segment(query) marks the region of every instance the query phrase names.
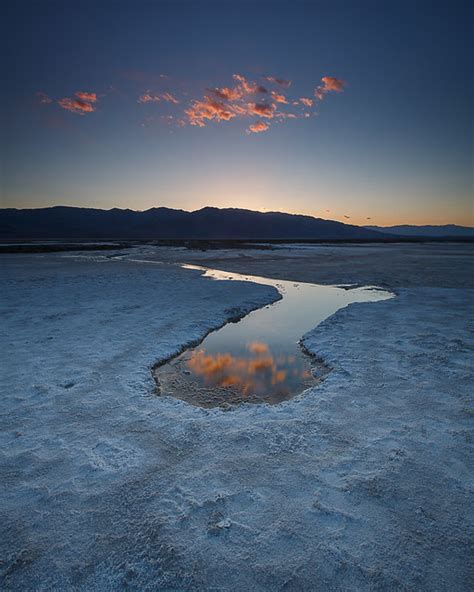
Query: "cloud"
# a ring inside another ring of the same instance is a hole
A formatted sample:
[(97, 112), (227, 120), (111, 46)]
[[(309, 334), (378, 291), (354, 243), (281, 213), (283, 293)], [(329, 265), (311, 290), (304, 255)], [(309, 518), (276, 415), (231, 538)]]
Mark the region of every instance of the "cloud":
[[(286, 92), (274, 87), (267, 88), (239, 73), (232, 75), (233, 82), (228, 86), (219, 86), (208, 88), (204, 95), (199, 98), (190, 99), (186, 106), (176, 111), (167, 121), (172, 121), (178, 126), (190, 125), (204, 128), (209, 122), (229, 121), (237, 118), (247, 120), (247, 133), (260, 133), (268, 130), (270, 126), (265, 120), (274, 119), (278, 124), (288, 119), (305, 119), (315, 115), (311, 111), (316, 99), (321, 100), (330, 92), (342, 92), (346, 82), (333, 76), (324, 76), (314, 92), (316, 98), (305, 96), (300, 98), (292, 96), (290, 91)], [(87, 91), (76, 91), (72, 97), (66, 97), (57, 101), (60, 107), (78, 115), (83, 115), (95, 111), (101, 95)], [(137, 97), (137, 102), (141, 104), (164, 102), (174, 107), (182, 102), (171, 92), (156, 92), (147, 90)], [(273, 76), (262, 77), (274, 85), (287, 89), (292, 85), (291, 81)], [(42, 92), (38, 92), (37, 97), (41, 103), (52, 103), (52, 99)], [(282, 105), (294, 105), (303, 107), (293, 113), (289, 113)], [(181, 95), (187, 97), (187, 92), (181, 91)], [(154, 86), (159, 90), (162, 86)]]
[(264, 78), (268, 81), (281, 86), (286, 89), (290, 87), (291, 85), (291, 81), (276, 77), (272, 76), (265, 76)]
[(230, 87), (223, 87), (221, 88), (208, 89), (208, 91), (217, 97), (222, 100), (235, 101), (243, 97), (243, 95), (240, 87), (228, 88)]
[(150, 102), (159, 102), (163, 100), (170, 103), (175, 104), (179, 104), (179, 100), (175, 96), (168, 92), (160, 94), (152, 94), (149, 90), (138, 97), (137, 102), (144, 104)]
[(248, 95), (259, 94), (267, 94), (268, 90), (263, 86), (256, 83), (257, 82), (250, 81), (245, 77), (239, 74), (234, 74), (233, 79), (238, 83), (233, 87), (218, 87), (207, 90), (209, 92), (221, 100), (233, 102), (241, 100)]
[(49, 104), (53, 102), (51, 98), (49, 96), (42, 92), (37, 92), (36, 94), (39, 100), (42, 104)]
[(228, 121), (236, 116), (235, 109), (230, 106), (225, 104), (210, 97), (205, 96), (203, 100), (196, 100), (192, 101), (191, 106), (185, 111), (189, 124), (195, 126), (204, 127), (207, 121), (215, 120), (216, 121)]
[(250, 125), (246, 130), (250, 133), (261, 133), (266, 131), (269, 129), (270, 125), (266, 122), (260, 120)]
[(321, 78), (322, 84), (317, 87), (314, 92), (315, 95), (318, 100), (323, 100), (324, 96), (329, 92), (342, 92), (344, 87), (347, 83), (343, 80), (335, 77), (329, 76), (325, 76)]
[(330, 76), (326, 76), (321, 79), (324, 85), (326, 92), (332, 91), (341, 92), (346, 83), (342, 80)]
[(286, 104), (288, 104), (288, 102), (286, 98), (283, 94), (280, 94), (275, 91), (271, 91), (271, 95), (273, 99), (274, 100), (279, 103)]
[(161, 94), (161, 98), (167, 102), (174, 104), (179, 104), (179, 101), (175, 96), (168, 92)]
[[(309, 109), (314, 106), (315, 99), (308, 97), (294, 98), (276, 90), (269, 90), (240, 74), (233, 74), (234, 85), (209, 88), (203, 98), (191, 101), (190, 105), (184, 112), (184, 117), (176, 121), (181, 125), (188, 124), (200, 127), (204, 127), (209, 121), (228, 121), (235, 118), (246, 118), (256, 116), (260, 119), (247, 127), (247, 133), (259, 133), (269, 129), (269, 125), (264, 123), (261, 119), (275, 119), (280, 122), (286, 119), (305, 119), (310, 118), (312, 114), (308, 111), (300, 113), (288, 113), (279, 109), (279, 105), (291, 105), (302, 106)], [(342, 92), (345, 82), (334, 77), (326, 76), (321, 79), (321, 84), (315, 91), (316, 96), (322, 97), (329, 92)], [(291, 86), (291, 81), (271, 76), (263, 76), (268, 81), (287, 89)], [(259, 100), (254, 96), (260, 94), (268, 94), (270, 100)]]
[(58, 104), (64, 109), (77, 114), (82, 115), (96, 111), (95, 110), (95, 106), (89, 102), (77, 99), (64, 98), (60, 100), (59, 99)]
[(313, 99), (302, 97), (299, 101), (304, 105), (307, 107), (312, 107), (313, 103), (314, 103)]
[(76, 93), (75, 91), (75, 96), (80, 100), (86, 102), (94, 103), (97, 101), (97, 97), (96, 93), (87, 92), (81, 91), (77, 91)]
[[(259, 117), (268, 118), (273, 118), (277, 107), (273, 103), (261, 102), (245, 102), (248, 96), (268, 93), (266, 88), (240, 74), (234, 74), (233, 78), (236, 83), (233, 87), (217, 87), (209, 89), (202, 99), (193, 100), (184, 113), (188, 123), (193, 126), (204, 127), (208, 121), (228, 121), (236, 117), (250, 117), (255, 115)], [(251, 131), (265, 131), (261, 126), (255, 125)]]
[(82, 115), (96, 111), (95, 103), (97, 102), (97, 95), (96, 93), (81, 91), (77, 91), (74, 93), (76, 98), (69, 98), (67, 97), (59, 100), (58, 104), (64, 109), (77, 114)]
[(145, 92), (147, 93), (143, 93), (138, 99), (137, 102), (144, 104), (144, 103), (153, 102), (157, 102), (161, 100), (159, 96), (155, 95), (151, 95), (149, 92)]
[(249, 114), (258, 116), (266, 118), (273, 118), (275, 113), (276, 107), (274, 104), (264, 103), (248, 103), (247, 106)]
[(234, 74), (233, 76), (234, 80), (238, 81), (239, 85), (237, 86), (242, 90), (243, 94), (254, 94), (258, 91), (258, 87), (257, 83), (249, 81), (243, 76), (239, 74)]

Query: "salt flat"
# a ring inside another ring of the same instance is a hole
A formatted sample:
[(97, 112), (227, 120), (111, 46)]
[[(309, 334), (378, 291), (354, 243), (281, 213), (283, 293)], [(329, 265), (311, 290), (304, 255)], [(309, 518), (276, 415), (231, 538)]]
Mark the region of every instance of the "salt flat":
[[(389, 245), (202, 252), (148, 247), (127, 252), (125, 259), (66, 255), (4, 256), (1, 260), (5, 287), (2, 299), (2, 403), (0, 472), (3, 489), (0, 545), (2, 589), (11, 590), (471, 590), (473, 585), (472, 546), (472, 375), (474, 347), (472, 249), (469, 245)], [(230, 411), (197, 408), (175, 399), (154, 397), (150, 367), (234, 317), (279, 298), (273, 287), (241, 282), (216, 282), (175, 266), (176, 262), (198, 263), (230, 271), (315, 283), (379, 285), (393, 289), (398, 297), (382, 302), (350, 305), (304, 336), (304, 344), (333, 368), (320, 386), (279, 405), (244, 405)]]

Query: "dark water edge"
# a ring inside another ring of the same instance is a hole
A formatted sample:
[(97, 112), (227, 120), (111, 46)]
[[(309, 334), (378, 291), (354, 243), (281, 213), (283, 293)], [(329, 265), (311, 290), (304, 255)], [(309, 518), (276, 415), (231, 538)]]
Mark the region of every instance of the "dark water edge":
[(0, 254), (31, 253), (43, 253), (69, 251), (96, 251), (119, 249), (128, 249), (143, 246), (174, 247), (181, 247), (191, 250), (198, 250), (202, 251), (228, 249), (247, 249), (272, 250), (275, 246), (297, 244), (341, 246), (359, 244), (392, 244), (427, 243), (474, 243), (474, 237), (417, 237), (395, 236), (379, 238), (355, 239), (303, 239), (299, 238), (287, 239), (191, 239), (184, 238), (176, 239), (162, 239), (150, 237), (149, 239), (132, 239), (125, 241), (112, 236), (107, 239), (75, 239), (66, 241), (60, 237), (55, 240), (31, 240), (27, 238), (7, 239), (0, 243)]

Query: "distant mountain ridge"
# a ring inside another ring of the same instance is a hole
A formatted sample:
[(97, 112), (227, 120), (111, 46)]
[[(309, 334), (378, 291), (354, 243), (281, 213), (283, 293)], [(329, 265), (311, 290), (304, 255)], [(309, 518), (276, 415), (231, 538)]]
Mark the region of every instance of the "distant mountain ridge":
[(4, 239), (329, 239), (374, 239), (386, 236), (379, 232), (366, 228), (308, 216), (274, 212), (258, 212), (250, 210), (232, 208), (222, 209), (207, 207), (191, 212), (162, 207), (141, 211), (114, 208), (109, 210), (60, 206), (38, 209), (0, 209), (0, 238)]
[(446, 225), (423, 225), (419, 226), (413, 225), (400, 225), (387, 227), (377, 226), (364, 226), (368, 229), (393, 235), (411, 237), (474, 237), (474, 227), (471, 227), (450, 224)]

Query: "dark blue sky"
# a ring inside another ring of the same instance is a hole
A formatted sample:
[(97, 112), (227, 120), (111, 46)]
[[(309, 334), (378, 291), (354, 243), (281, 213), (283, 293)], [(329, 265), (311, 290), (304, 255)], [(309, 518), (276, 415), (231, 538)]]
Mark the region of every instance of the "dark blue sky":
[[(7, 9), (4, 22), (2, 117), (4, 173), (2, 207), (35, 207), (58, 204), (142, 209), (162, 205), (193, 210), (208, 205), (300, 212), (357, 223), (449, 223), (472, 224), (472, 15), (469, 2), (256, 2), (136, 2), (31, 2)], [(231, 99), (217, 95), (224, 88), (233, 92)], [(267, 77), (291, 81), (290, 87)], [(314, 103), (302, 104), (302, 96)], [(319, 86), (321, 100), (314, 94)]]

